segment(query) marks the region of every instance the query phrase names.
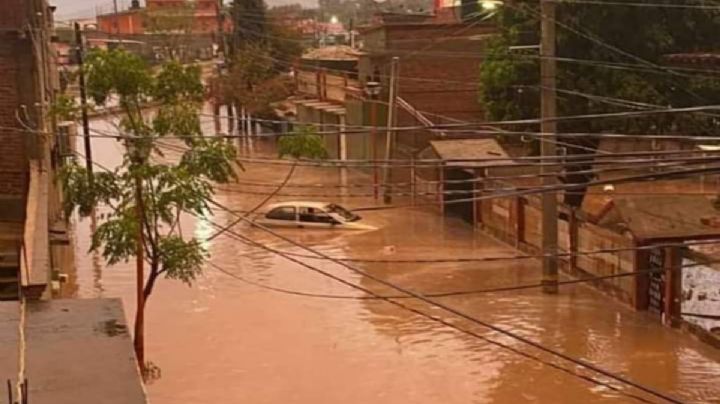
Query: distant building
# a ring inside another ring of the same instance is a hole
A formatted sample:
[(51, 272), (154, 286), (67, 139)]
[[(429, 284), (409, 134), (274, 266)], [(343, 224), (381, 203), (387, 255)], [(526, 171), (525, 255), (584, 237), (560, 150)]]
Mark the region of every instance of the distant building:
[[(127, 10), (101, 9), (97, 17), (98, 31), (108, 34), (127, 35), (134, 35), (159, 32), (167, 30), (171, 31), (179, 29), (171, 25), (181, 25), (186, 23), (178, 20), (187, 19), (188, 27), (182, 27), (184, 32), (188, 31), (195, 34), (213, 34), (218, 31), (219, 23), (219, 3), (215, 0), (199, 0), (192, 2), (184, 0), (146, 0), (146, 7), (141, 7), (138, 0), (134, 0)], [(165, 18), (169, 23), (153, 24), (153, 20)]]
[[(482, 120), (484, 113), (478, 91), (479, 70), (486, 40), (496, 33), (493, 23), (472, 20), (473, 13), (464, 14), (462, 8), (451, 6), (449, 1), (437, 1), (434, 13), (378, 13), (370, 26), (359, 28), (358, 49), (333, 46), (318, 49), (305, 55), (299, 65), (296, 77), (299, 99), (295, 99), (298, 122), (308, 121), (328, 125), (328, 131), (343, 125), (387, 126), (391, 60), (395, 57), (399, 58), (397, 126), (424, 126)], [(385, 156), (386, 132), (381, 130), (373, 137), (351, 136), (347, 138), (326, 136), (328, 151), (333, 157), (368, 158)], [(391, 158), (406, 158), (419, 153), (427, 148), (431, 141), (444, 137), (443, 131), (419, 129), (405, 132), (394, 143)], [(373, 83), (379, 91), (372, 102), (367, 91), (368, 83)]]

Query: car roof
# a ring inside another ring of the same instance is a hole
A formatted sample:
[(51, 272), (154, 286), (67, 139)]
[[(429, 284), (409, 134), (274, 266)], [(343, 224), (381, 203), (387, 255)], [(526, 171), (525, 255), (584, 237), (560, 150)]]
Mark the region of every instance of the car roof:
[(309, 201), (288, 201), (284, 202), (281, 202), (269, 205), (268, 207), (269, 211), (279, 207), (291, 206), (300, 207), (304, 207), (320, 209), (324, 209), (329, 203), (325, 202)]

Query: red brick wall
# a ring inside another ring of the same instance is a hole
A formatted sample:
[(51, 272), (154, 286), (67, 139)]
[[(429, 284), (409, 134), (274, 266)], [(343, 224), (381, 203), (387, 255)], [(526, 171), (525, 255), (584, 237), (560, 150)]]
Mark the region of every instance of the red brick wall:
[[(0, 18), (0, 30), (13, 29), (17, 29), (23, 25), (24, 17), (26, 15), (25, 2), (22, 0), (0, 0)], [(0, 36), (0, 42), (6, 40)]]
[(26, 186), (27, 168), (25, 145), (25, 135), (22, 131), (14, 130), (20, 128), (16, 120), (15, 112), (21, 102), (19, 89), (20, 75), (19, 56), (17, 50), (17, 40), (6, 36), (0, 42), (0, 102), (0, 195), (11, 195), (16, 196), (23, 195)]
[(112, 34), (142, 34), (144, 30), (142, 19), (142, 15), (138, 12), (129, 11), (115, 15), (116, 14), (108, 14), (97, 16), (98, 30), (101, 32)]
[[(380, 73), (385, 76), (383, 83), (387, 89), (390, 61), (391, 57), (396, 56), (400, 58), (400, 73), (399, 96), (420, 112), (431, 112), (426, 117), (436, 124), (450, 123), (454, 120), (479, 121), (483, 119), (483, 108), (478, 99), (479, 74), (485, 40), (496, 30), (492, 25), (444, 24), (406, 24), (390, 25), (366, 32), (363, 36), (367, 50), (371, 56), (362, 58), (359, 65), (360, 77), (364, 78), (373, 72), (375, 66), (380, 66)], [(397, 138), (400, 147), (417, 151), (427, 146), (429, 140), (434, 139), (437, 135), (426, 130), (420, 130), (405, 133)], [(415, 118), (401, 110), (398, 115), (398, 126), (414, 126), (420, 124)], [(431, 114), (444, 115), (449, 119)]]

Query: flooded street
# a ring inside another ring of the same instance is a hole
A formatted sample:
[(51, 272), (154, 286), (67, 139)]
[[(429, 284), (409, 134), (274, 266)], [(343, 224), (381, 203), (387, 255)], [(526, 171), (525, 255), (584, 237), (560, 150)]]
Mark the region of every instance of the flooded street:
[[(162, 370), (161, 377), (146, 387), (153, 404), (200, 403), (351, 403), (503, 403), (526, 402), (551, 403), (633, 402), (632, 398), (455, 330), (382, 301), (362, 298), (366, 295), (269, 252), (244, 244), (227, 234), (208, 242), (212, 263), (192, 287), (163, 278), (148, 302), (146, 318), (147, 358)], [(686, 402), (720, 402), (720, 352), (675, 329), (664, 327), (647, 313), (637, 313), (584, 285), (563, 286), (558, 296), (545, 296), (537, 289), (435, 298), (443, 303), (546, 346), (587, 361)], [(539, 283), (541, 274), (539, 260), (418, 263), (361, 262), (367, 260), (457, 259), (508, 256), (519, 253), (457, 219), (443, 218), (435, 207), (421, 207), (361, 212), (361, 216), (380, 230), (367, 232), (287, 229), (278, 231), (284, 236), (338, 258), (355, 259), (349, 265), (418, 292), (430, 294)], [(76, 222), (78, 270), (67, 290), (72, 297), (122, 297), (130, 324), (135, 308), (134, 263), (106, 267), (100, 258), (88, 252), (90, 220)], [(298, 167), (286, 188), (273, 201), (311, 199), (337, 202), (350, 209), (374, 206), (373, 197), (338, 196), (338, 168)], [(216, 201), (237, 211), (253, 209), (274, 187), (247, 184), (278, 184), (286, 177), (289, 167), (247, 163), (238, 183), (222, 186)], [(423, 303), (403, 299), (403, 304), (580, 374), (606, 381), (610, 380)], [(299, 258), (308, 263), (365, 288), (385, 294), (397, 293), (326, 259)], [(207, 221), (187, 218), (183, 231), (205, 241), (216, 232), (213, 224), (228, 225), (237, 217), (218, 209)], [(123, 145), (112, 139), (93, 138), (93, 150), (96, 161), (110, 168), (119, 164)], [(310, 254), (259, 229), (240, 224), (234, 229), (250, 239), (293, 254)], [(653, 402), (664, 402), (614, 381), (610, 384)], [(350, 184), (370, 183), (368, 176), (350, 171)], [(270, 148), (261, 143), (256, 145), (256, 156), (274, 157)], [(97, 120), (95, 129), (110, 131), (112, 127)], [(291, 186), (324, 185), (312, 188)]]

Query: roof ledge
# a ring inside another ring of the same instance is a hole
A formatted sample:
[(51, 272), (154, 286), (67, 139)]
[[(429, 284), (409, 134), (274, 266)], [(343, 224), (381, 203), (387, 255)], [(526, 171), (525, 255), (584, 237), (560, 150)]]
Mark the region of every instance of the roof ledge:
[(40, 161), (30, 160), (30, 173), (26, 209), (26, 216), (24, 228), (23, 243), (21, 252), (20, 273), (20, 279), (23, 295), (32, 300), (40, 299), (46, 290), (48, 282), (50, 262), (49, 255), (48, 208), (48, 172), (41, 170)]

